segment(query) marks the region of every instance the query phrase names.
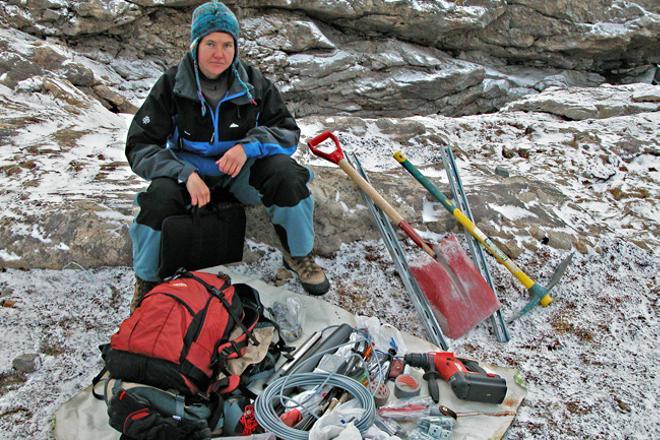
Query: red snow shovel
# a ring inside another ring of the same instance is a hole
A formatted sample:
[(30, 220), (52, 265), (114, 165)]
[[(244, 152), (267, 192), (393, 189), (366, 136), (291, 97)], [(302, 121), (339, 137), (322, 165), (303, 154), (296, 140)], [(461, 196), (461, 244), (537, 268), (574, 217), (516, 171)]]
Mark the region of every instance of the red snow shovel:
[[(398, 227), (432, 258), (422, 257), (411, 264), (411, 273), (428, 299), (437, 315), (444, 334), (448, 337), (455, 339), (461, 336), (494, 313), (499, 307), (499, 303), (494, 293), (454, 237), (442, 241), (437, 252), (417, 234), (411, 226), (349, 163), (344, 156), (337, 137), (329, 131), (325, 131), (308, 141), (308, 146), (314, 154), (338, 165), (354, 182), (387, 216)], [(331, 151), (323, 151), (317, 146), (329, 138), (335, 143), (335, 149)]]

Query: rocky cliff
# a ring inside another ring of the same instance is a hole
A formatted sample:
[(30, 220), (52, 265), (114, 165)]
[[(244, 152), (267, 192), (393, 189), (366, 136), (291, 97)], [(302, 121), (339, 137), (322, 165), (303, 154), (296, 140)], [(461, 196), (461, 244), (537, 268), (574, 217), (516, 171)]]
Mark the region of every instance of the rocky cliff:
[[(512, 254), (546, 245), (585, 252), (597, 247), (599, 234), (628, 237), (646, 250), (657, 250), (658, 222), (657, 128), (660, 91), (655, 83), (659, 51), (660, 7), (653, 1), (560, 1), (548, 3), (534, 0), (414, 1), (248, 1), (230, 3), (242, 20), (241, 57), (257, 65), (278, 84), (308, 138), (324, 128), (336, 130), (346, 148), (360, 153), (378, 188), (419, 228), (441, 231), (457, 228), (451, 217), (441, 216), (439, 221), (422, 224), (423, 190), (400, 170), (389, 155), (401, 148), (445, 190), (438, 147), (450, 143), (459, 157), (468, 195), (482, 227)], [(0, 97), (2, 117), (0, 124), (0, 201), (0, 262), (5, 266), (58, 268), (74, 262), (87, 266), (130, 264), (130, 246), (126, 233), (133, 194), (145, 186), (128, 168), (122, 153), (126, 123), (162, 70), (177, 61), (187, 48), (192, 1), (97, 1), (27, 0), (0, 4)], [(327, 256), (338, 250), (341, 242), (377, 237), (360, 196), (342, 174), (310, 156), (302, 142), (296, 157), (316, 168), (317, 178), (312, 187), (318, 202), (317, 215), (318, 251)], [(270, 242), (274, 237), (261, 209), (253, 208), (248, 232), (252, 240)]]

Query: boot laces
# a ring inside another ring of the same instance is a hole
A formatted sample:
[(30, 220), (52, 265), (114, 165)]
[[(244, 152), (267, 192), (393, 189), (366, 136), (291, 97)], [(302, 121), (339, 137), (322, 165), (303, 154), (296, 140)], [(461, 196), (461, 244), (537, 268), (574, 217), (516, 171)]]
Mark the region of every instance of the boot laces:
[(296, 262), (300, 269), (300, 275), (306, 276), (310, 276), (314, 274), (318, 270), (318, 266), (311, 255), (299, 257), (292, 257), (295, 262)]

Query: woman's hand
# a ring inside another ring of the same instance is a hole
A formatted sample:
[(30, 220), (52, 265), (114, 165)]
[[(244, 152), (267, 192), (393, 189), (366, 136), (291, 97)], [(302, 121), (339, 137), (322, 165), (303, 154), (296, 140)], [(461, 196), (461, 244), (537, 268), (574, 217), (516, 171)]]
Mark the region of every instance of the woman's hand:
[(221, 172), (230, 176), (233, 178), (237, 176), (241, 170), (247, 159), (247, 157), (243, 148), (242, 144), (237, 144), (226, 152), (216, 163)]
[(197, 206), (201, 208), (205, 205), (210, 202), (210, 191), (208, 187), (198, 174), (194, 171), (188, 178), (186, 183), (186, 187), (189, 193), (191, 198), (191, 202), (192, 206)]

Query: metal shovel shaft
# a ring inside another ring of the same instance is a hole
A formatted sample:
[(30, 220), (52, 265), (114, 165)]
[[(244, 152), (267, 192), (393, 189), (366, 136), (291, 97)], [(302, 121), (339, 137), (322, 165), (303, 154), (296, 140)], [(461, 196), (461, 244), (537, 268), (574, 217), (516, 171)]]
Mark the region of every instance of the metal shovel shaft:
[[(409, 295), (410, 299), (422, 320), (425, 326), (431, 341), (440, 347), (444, 350), (448, 350), (448, 344), (437, 317), (434, 313), (428, 299), (411, 273), (403, 250), (396, 235), (394, 228), (385, 213), (375, 205), (373, 199), (363, 192), (363, 197), (372, 215), (373, 219), (381, 234), (381, 236), (400, 276), (402, 282)], [(357, 172), (369, 183), (368, 176), (364, 171), (358, 158), (355, 154), (350, 154), (349, 158)]]

